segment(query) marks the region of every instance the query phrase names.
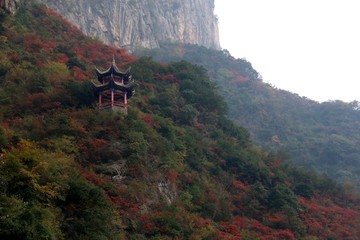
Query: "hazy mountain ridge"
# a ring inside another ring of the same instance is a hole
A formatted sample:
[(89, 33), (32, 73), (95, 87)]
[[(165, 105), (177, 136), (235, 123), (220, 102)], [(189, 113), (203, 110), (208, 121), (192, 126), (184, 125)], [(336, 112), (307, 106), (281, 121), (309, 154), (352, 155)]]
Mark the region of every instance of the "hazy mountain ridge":
[(226, 51), (219, 51), (191, 45), (182, 44), (162, 44), (161, 48), (157, 49), (138, 51), (138, 55), (153, 56), (156, 60), (167, 63), (183, 59), (190, 62), (204, 66), (208, 71), (211, 78), (217, 84), (217, 88), (228, 105), (228, 114), (234, 121), (248, 129), (254, 142), (269, 150), (287, 152), (296, 163), (307, 168), (316, 170), (319, 174), (323, 174), (343, 183), (350, 183), (360, 190), (360, 138), (358, 133), (360, 129), (360, 114), (358, 102), (347, 103), (340, 101), (333, 101), (320, 103), (287, 91), (276, 88), (262, 81), (257, 71), (253, 69), (250, 63), (244, 59), (235, 59)]
[(76, 26), (87, 35), (100, 39), (105, 43), (120, 47), (124, 46), (130, 49), (134, 49), (143, 47), (150, 48), (158, 47), (160, 43), (165, 41), (196, 44), (216, 49), (220, 49), (218, 26), (217, 20), (214, 14), (214, 0), (189, 0), (185, 1), (177, 0), (107, 0), (103, 1), (87, 0), (65, 0), (61, 1), (53, 0), (39, 0), (57, 11), (69, 21)]

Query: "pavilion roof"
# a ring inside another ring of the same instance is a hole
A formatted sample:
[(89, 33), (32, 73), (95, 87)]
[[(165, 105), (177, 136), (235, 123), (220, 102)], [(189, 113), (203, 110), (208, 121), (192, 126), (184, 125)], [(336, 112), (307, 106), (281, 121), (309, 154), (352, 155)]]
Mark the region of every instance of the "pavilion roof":
[(128, 93), (127, 94), (127, 97), (130, 98), (135, 92), (134, 87), (134, 83), (133, 81), (125, 84), (117, 82), (112, 79), (111, 80), (105, 83), (98, 84), (93, 81), (92, 82), (94, 87), (97, 92), (101, 92), (106, 90), (113, 89)]
[(130, 67), (125, 71), (120, 71), (116, 65), (114, 57), (113, 60), (112, 64), (107, 70), (103, 71), (102, 71), (97, 68), (95, 68), (96, 70), (96, 72), (99, 82), (103, 83), (103, 79), (106, 77), (113, 75), (113, 76), (117, 76), (123, 78), (127, 78), (132, 74), (130, 73), (131, 67)]

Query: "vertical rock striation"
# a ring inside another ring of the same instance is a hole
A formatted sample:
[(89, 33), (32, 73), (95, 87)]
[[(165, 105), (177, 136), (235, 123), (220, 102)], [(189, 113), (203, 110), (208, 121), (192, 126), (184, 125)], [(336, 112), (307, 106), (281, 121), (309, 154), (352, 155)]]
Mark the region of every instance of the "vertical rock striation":
[(11, 15), (15, 15), (17, 11), (20, 7), (23, 1), (24, 0), (0, 0), (0, 11), (1, 9), (3, 10), (11, 14)]
[(153, 48), (158, 47), (162, 41), (196, 44), (215, 49), (220, 49), (218, 26), (217, 18), (214, 14), (214, 0), (101, 0), (38, 0), (57, 11), (86, 34), (100, 39), (105, 43), (117, 46), (125, 46), (130, 49), (134, 49), (140, 47)]

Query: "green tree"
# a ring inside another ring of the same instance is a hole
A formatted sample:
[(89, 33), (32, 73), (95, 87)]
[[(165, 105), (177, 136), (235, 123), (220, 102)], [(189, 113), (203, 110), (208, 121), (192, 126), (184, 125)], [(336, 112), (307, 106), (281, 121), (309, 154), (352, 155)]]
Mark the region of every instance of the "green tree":
[(51, 87), (47, 74), (43, 71), (37, 71), (33, 73), (31, 77), (27, 83), (27, 87), (30, 93), (35, 93), (42, 92), (44, 93), (50, 91)]
[(118, 214), (112, 206), (106, 201), (104, 192), (98, 187), (88, 182), (81, 178), (76, 177), (69, 180), (69, 187), (66, 198), (63, 205), (64, 218), (65, 220), (62, 224), (66, 239), (96, 240), (99, 239), (121, 239), (120, 219), (118, 218)]
[(5, 147), (8, 143), (7, 139), (4, 132), (3, 128), (0, 127), (0, 152), (2, 148)]
[(0, 196), (1, 200), (0, 205), (1, 218), (0, 219), (0, 234), (1, 238), (12, 239), (63, 239), (63, 234), (61, 230), (61, 214), (59, 210), (55, 205), (55, 201), (63, 199), (67, 187), (66, 180), (69, 176), (70, 159), (62, 155), (49, 155), (38, 147), (32, 142), (21, 140), (16, 148), (9, 151), (5, 151), (0, 168), (1, 187)]

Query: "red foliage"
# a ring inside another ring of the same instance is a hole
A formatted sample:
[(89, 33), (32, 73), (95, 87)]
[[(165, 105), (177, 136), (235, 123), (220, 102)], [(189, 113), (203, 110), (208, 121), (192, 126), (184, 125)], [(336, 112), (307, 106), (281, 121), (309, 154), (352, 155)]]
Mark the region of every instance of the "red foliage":
[(136, 57), (128, 54), (126, 50), (127, 49), (120, 49), (120, 55), (114, 55), (118, 58), (116, 59), (123, 59), (121, 60), (125, 63), (130, 63), (136, 61)]
[(25, 103), (26, 107), (33, 109), (35, 108), (36, 109), (39, 105), (40, 104), (47, 101), (48, 99), (48, 98), (45, 93), (34, 93), (27, 97), (27, 98)]
[(50, 102), (46, 102), (42, 105), (42, 109), (47, 110), (55, 110), (59, 108), (60, 106), (61, 108), (61, 103), (57, 101), (52, 101)]
[(169, 73), (167, 73), (164, 75), (163, 75), (159, 73), (155, 73), (154, 76), (154, 78), (162, 81), (172, 81), (172, 82), (176, 80), (176, 79), (173, 74)]
[(75, 45), (72, 49), (73, 52), (78, 55), (85, 56), (86, 52), (85, 48), (84, 47), (79, 45)]
[(170, 169), (167, 174), (167, 179), (172, 183), (176, 183), (176, 181), (179, 175), (179, 173), (175, 170)]
[(246, 223), (245, 219), (239, 216), (235, 216), (233, 220), (234, 224), (242, 229), (245, 229), (246, 227)]
[(78, 145), (80, 152), (82, 152), (84, 159), (87, 159), (87, 161), (93, 162), (97, 162), (102, 161), (101, 156), (103, 152), (109, 144), (109, 141), (103, 140), (105, 139), (92, 138), (88, 139), (84, 138), (78, 140)]
[(60, 63), (63, 63), (64, 64), (68, 62), (69, 58), (68, 56), (62, 53), (59, 53), (58, 55), (57, 53), (57, 57), (56, 61)]
[(145, 234), (151, 234), (155, 229), (155, 223), (147, 216), (143, 216), (145, 215), (141, 216), (140, 215), (141, 232)]
[(251, 222), (250, 229), (255, 231), (255, 232), (263, 234), (267, 234), (271, 232), (272, 230), (272, 229), (264, 225), (258, 221), (254, 219), (252, 219)]
[(44, 93), (35, 93), (30, 95), (29, 95), (24, 103), (24, 104), (27, 109), (31, 109), (34, 111), (50, 111), (58, 109), (61, 105), (61, 103), (60, 102), (51, 100), (48, 94)]
[(48, 50), (52, 50), (57, 47), (57, 43), (55, 41), (49, 40), (45, 40), (43, 39), (38, 35), (34, 33), (30, 33), (24, 40), (24, 45), (27, 50), (32, 52), (37, 53), (41, 51)]
[(91, 143), (91, 148), (96, 152), (101, 150), (109, 144), (110, 143), (106, 140), (97, 138), (92, 138), (90, 139), (89, 140), (90, 145)]
[(278, 230), (276, 231), (272, 234), (266, 239), (281, 239), (292, 240), (296, 240), (295, 236), (294, 235), (290, 230), (286, 229), (284, 230)]
[(120, 206), (118, 207), (124, 206), (128, 203), (125, 199), (120, 196), (109, 196), (108, 194), (108, 200), (114, 204), (116, 206)]
[(240, 232), (238, 227), (237, 226), (233, 224), (229, 224), (221, 223), (221, 225), (225, 232), (231, 233), (232, 235), (236, 236), (240, 236)]
[(277, 175), (273, 172), (269, 172), (268, 175), (270, 178), (273, 178)]
[(235, 78), (236, 82), (241, 83), (245, 82), (247, 79), (246, 77), (240, 75), (236, 75)]
[(232, 83), (237, 85), (240, 84), (241, 84), (248, 80), (248, 78), (243, 76), (237, 72), (232, 71), (227, 73), (230, 75), (228, 76), (232, 78)]
[(83, 70), (76, 66), (74, 66), (73, 69), (73, 74), (75, 79), (80, 80), (88, 80), (89, 78)]
[(216, 239), (236, 240), (241, 240), (241, 234), (237, 226), (236, 226), (232, 224), (227, 224), (223, 222), (221, 222), (220, 225), (220, 230), (218, 229), (216, 233)]
[(268, 221), (274, 224), (278, 224), (283, 223), (287, 220), (285, 220), (285, 216), (282, 213), (278, 212), (274, 212), (276, 213), (267, 214), (265, 217)]
[(132, 56), (127, 54), (126, 49), (122, 49), (116, 48), (112, 46), (107, 46), (97, 41), (92, 42), (85, 45), (81, 45), (77, 46), (74, 50), (82, 56), (81, 60), (91, 62), (102, 65), (103, 68), (107, 68), (109, 61), (111, 61), (114, 56), (117, 65), (120, 69), (125, 67), (125, 65), (136, 60), (136, 58)]
[(14, 63), (19, 63), (21, 61), (21, 57), (17, 54), (16, 53), (12, 53), (10, 54), (9, 55), (9, 59)]
[(194, 124), (194, 126), (197, 130), (201, 131), (202, 129), (203, 131), (204, 125), (196, 121)]
[(276, 159), (272, 161), (270, 161), (266, 164), (271, 168), (278, 168), (282, 165), (282, 161), (280, 159)]
[(358, 236), (359, 232), (358, 227), (360, 223), (360, 217), (359, 212), (354, 209), (346, 208), (340, 206), (335, 203), (329, 199), (321, 196), (316, 196), (318, 197), (312, 199), (300, 198), (299, 200), (300, 204), (306, 209), (302, 212), (301, 217), (306, 227), (308, 233), (322, 238), (326, 238), (331, 235), (337, 239), (341, 239), (346, 238), (350, 236)]
[(194, 173), (184, 173), (185, 177), (185, 181), (187, 184), (191, 184), (195, 181), (193, 180), (196, 179), (196, 174)]
[(167, 73), (167, 74), (163, 76), (163, 80), (172, 81), (176, 80), (175, 79), (174, 75), (170, 73)]
[(103, 176), (97, 175), (96, 173), (90, 172), (85, 172), (87, 173), (83, 173), (82, 176), (89, 181), (100, 187), (103, 187), (108, 184), (111, 183), (111, 179), (110, 178), (106, 178)]
[(70, 118), (69, 124), (73, 130), (77, 132), (77, 134), (82, 135), (84, 135), (88, 134), (88, 131), (84, 125), (80, 122), (73, 118), (71, 120)]
[(155, 129), (159, 128), (159, 124), (157, 123), (153, 117), (153, 115), (149, 114), (145, 114), (142, 116), (142, 120), (149, 126), (153, 128), (157, 128)]
[(62, 16), (55, 11), (50, 8), (46, 7), (44, 7), (43, 10), (47, 15), (57, 19), (61, 20), (62, 24), (63, 24), (62, 29), (65, 35), (68, 35), (69, 39), (72, 38), (76, 38), (83, 35), (83, 34), (81, 31), (68, 21)]
[(289, 240), (296, 240), (294, 233), (288, 229), (274, 229), (264, 225), (258, 221), (253, 219), (252, 221), (251, 219), (251, 225), (250, 229), (256, 233), (261, 239), (268, 240), (284, 239)]
[(218, 230), (217, 230), (216, 234), (216, 238), (215, 239), (231, 240), (241, 240), (241, 237), (236, 237), (231, 235), (231, 234)]
[(236, 180), (234, 182), (233, 180), (233, 184), (232, 182), (234, 188), (240, 190), (244, 191), (248, 191), (249, 189), (249, 185), (247, 185), (244, 183), (240, 181)]

